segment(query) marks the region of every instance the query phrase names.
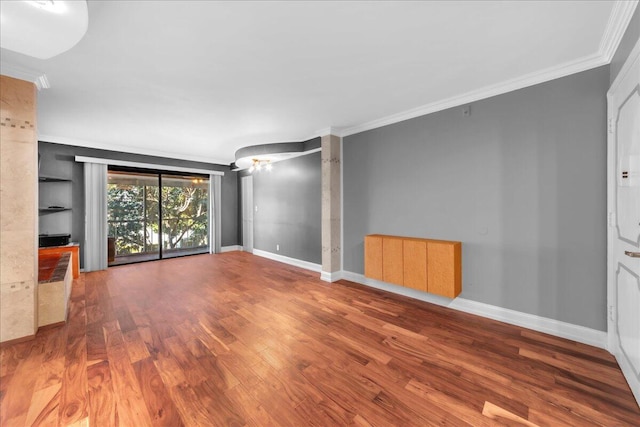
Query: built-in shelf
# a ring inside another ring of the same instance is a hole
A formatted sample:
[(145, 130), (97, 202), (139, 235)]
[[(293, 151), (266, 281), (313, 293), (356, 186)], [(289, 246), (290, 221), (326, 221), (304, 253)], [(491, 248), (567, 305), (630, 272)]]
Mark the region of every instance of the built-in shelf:
[(71, 180), (62, 178), (52, 177), (40, 176), (39, 178), (39, 182), (71, 182)]
[[(66, 211), (70, 211), (72, 208), (65, 207), (59, 206), (61, 207), (40, 207), (38, 210), (41, 215), (54, 213)], [(39, 183), (50, 183), (54, 182), (67, 183), (73, 182), (69, 179), (49, 176), (38, 176)]]

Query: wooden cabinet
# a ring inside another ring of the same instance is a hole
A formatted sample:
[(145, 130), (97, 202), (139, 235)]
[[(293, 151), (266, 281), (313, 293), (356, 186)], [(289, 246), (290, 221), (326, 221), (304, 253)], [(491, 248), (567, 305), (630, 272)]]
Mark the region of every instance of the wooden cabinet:
[(461, 242), (380, 235), (366, 235), (365, 240), (365, 276), (374, 279), (452, 298), (458, 296), (461, 292)]

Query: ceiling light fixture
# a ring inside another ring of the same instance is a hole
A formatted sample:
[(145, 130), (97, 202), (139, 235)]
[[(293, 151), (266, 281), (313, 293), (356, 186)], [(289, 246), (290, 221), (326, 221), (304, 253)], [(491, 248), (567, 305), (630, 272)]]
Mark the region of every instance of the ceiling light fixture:
[(235, 162), (232, 166), (233, 170), (249, 170), (250, 173), (264, 169), (268, 171), (272, 170), (272, 165), (277, 162), (320, 151), (320, 137), (306, 141), (298, 142), (270, 143), (245, 147), (236, 151), (235, 156)]
[(249, 173), (258, 172), (260, 172), (263, 168), (267, 171), (272, 171), (273, 167), (270, 160), (266, 159), (261, 160), (256, 158), (254, 158), (253, 160), (252, 158), (252, 163), (248, 170)]
[(76, 45), (84, 36), (88, 27), (88, 12), (86, 0), (76, 0), (72, 1), (52, 0), (3, 1), (0, 10), (0, 16), (2, 23), (0, 27), (0, 47), (18, 53), (40, 59), (48, 59), (67, 51)]

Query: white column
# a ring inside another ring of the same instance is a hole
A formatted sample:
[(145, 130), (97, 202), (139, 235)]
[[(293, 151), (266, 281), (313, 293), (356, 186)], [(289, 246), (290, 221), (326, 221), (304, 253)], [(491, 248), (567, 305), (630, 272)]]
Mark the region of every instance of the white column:
[(341, 265), (341, 138), (334, 135), (326, 135), (321, 138), (322, 184), (322, 267), (321, 280), (332, 282), (340, 279)]
[(37, 328), (38, 241), (37, 236), (38, 221), (37, 204), (38, 200), (36, 106), (36, 89), (33, 83), (0, 75), (0, 275), (0, 341), (4, 342), (33, 336)]

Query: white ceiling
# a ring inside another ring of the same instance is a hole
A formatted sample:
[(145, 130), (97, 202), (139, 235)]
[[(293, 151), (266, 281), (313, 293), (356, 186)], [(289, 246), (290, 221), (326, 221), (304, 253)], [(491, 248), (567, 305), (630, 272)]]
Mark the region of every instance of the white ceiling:
[(304, 140), (328, 132), (348, 134), (440, 109), (457, 105), (608, 63), (636, 4), (602, 1), (337, 2), (218, 2), (164, 1), (88, 1), (89, 23), (85, 37), (68, 51), (45, 61), (2, 49), (2, 69), (11, 67), (45, 72), (51, 87), (39, 92), (38, 127), (41, 140), (220, 163), (232, 163), (236, 149), (249, 145)]

